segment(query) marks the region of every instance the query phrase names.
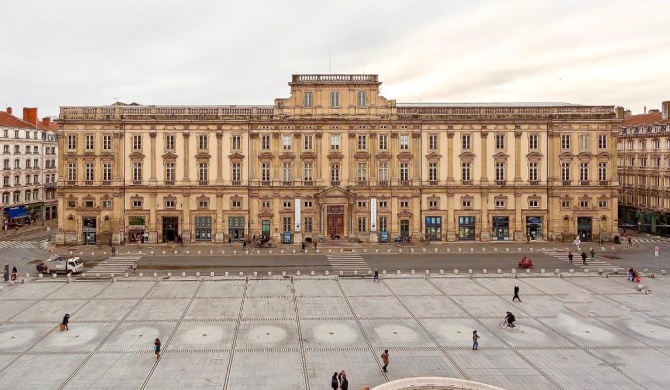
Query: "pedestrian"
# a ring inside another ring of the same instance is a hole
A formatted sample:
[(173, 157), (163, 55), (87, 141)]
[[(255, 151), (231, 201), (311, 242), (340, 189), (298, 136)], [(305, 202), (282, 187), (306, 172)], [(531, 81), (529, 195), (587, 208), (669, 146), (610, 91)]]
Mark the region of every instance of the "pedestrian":
[(301, 250), (304, 254), (305, 250), (306, 246), (305, 247), (305, 242), (303, 241), (301, 245)]
[(315, 239), (314, 244), (314, 248), (316, 251), (317, 247), (317, 242)]
[(477, 330), (475, 330), (474, 329), (472, 338), (473, 340), (473, 345), (472, 349), (474, 350), (478, 350), (478, 340), (480, 337), (477, 332)]
[(573, 262), (573, 253), (570, 251), (569, 250), (568, 257), (569, 263), (572, 264)]
[(17, 268), (14, 266), (12, 270), (11, 276), (11, 280), (14, 281), (16, 280), (18, 271), (17, 272)]
[(530, 234), (528, 234), (527, 237), (527, 243), (529, 243), (531, 238)]
[(245, 251), (246, 250), (246, 246), (247, 246), (246, 240), (243, 240), (242, 243), (242, 251)]
[(521, 302), (519, 295), (519, 288), (518, 286), (514, 286), (514, 291), (513, 302), (514, 300), (514, 299), (518, 299), (519, 302)]
[(587, 256), (585, 251), (582, 251), (581, 255), (583, 263), (583, 265), (588, 265), (586, 261)]
[(634, 280), (633, 273), (633, 268), (629, 268), (627, 274), (628, 272), (628, 279), (629, 281), (633, 281)]
[(337, 390), (339, 386), (338, 378), (338, 374), (339, 373), (335, 372), (332, 377), (331, 380), (331, 387), (333, 390)]
[(61, 330), (68, 330), (69, 332), (69, 325), (68, 327), (70, 315), (69, 314), (65, 314), (65, 315), (63, 318), (61, 325)]
[(134, 274), (136, 273), (137, 265), (137, 263), (133, 263), (132, 267), (133, 273)]
[(388, 350), (384, 350), (384, 353), (381, 354), (381, 357), (382, 361), (384, 364), (382, 368), (384, 372), (388, 372), (387, 369), (387, 367), (389, 363), (389, 354)]
[(373, 281), (379, 282), (379, 274), (377, 269), (375, 269), (374, 274)]
[(628, 248), (632, 248), (633, 244), (632, 246), (632, 239), (629, 235), (627, 238), (628, 244)]
[(595, 252), (593, 248), (591, 248), (590, 252), (591, 260), (594, 261), (595, 259)]
[(116, 256), (116, 249), (113, 245), (111, 248), (111, 252), (112, 256)]
[(158, 337), (157, 339), (156, 337), (154, 344), (154, 350), (156, 357), (156, 359), (159, 359), (160, 355), (161, 342)]
[(343, 390), (348, 390), (348, 380), (343, 370), (342, 373), (340, 375), (340, 389)]

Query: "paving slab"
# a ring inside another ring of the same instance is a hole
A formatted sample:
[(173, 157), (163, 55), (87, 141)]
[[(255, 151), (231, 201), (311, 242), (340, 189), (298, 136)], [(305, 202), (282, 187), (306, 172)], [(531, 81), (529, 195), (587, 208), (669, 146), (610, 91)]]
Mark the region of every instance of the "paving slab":
[(442, 295), (443, 296), (398, 296), (399, 301), (416, 317), (447, 317), (451, 318), (462, 317), (469, 317), (468, 313), (462, 309), (452, 300), (447, 297)]
[(309, 319), (310, 318), (353, 318), (353, 313), (351, 308), (344, 297), (333, 297), (329, 296), (325, 297), (303, 296), (296, 297), (296, 303), (300, 317)]
[(211, 322), (182, 322), (179, 326), (165, 349), (166, 351), (177, 350), (213, 350), (230, 349), (233, 341), (235, 330), (238, 325), (234, 322)]
[(140, 389), (145, 379), (147, 374), (155, 363), (156, 359), (152, 353), (148, 352), (146, 354), (128, 353), (115, 353), (111, 354), (103, 353), (98, 353), (91, 356), (65, 387), (65, 389), (89, 389), (93, 388), (98, 389)]
[[(160, 390), (172, 388), (183, 389), (219, 389), (223, 388), (228, 371), (230, 356), (229, 352), (197, 352), (181, 353), (165, 352), (161, 358), (149, 378), (146, 389), (155, 389)], [(144, 358), (154, 363), (155, 358), (151, 355)]]
[(239, 317), (242, 301), (242, 297), (227, 297), (225, 298), (210, 299), (206, 298), (197, 298), (192, 301), (184, 316), (184, 320), (210, 319), (215, 320), (234, 320)]
[(308, 296), (343, 296), (340, 286), (336, 280), (331, 279), (309, 280), (299, 279), (294, 282), (296, 295), (299, 297)]

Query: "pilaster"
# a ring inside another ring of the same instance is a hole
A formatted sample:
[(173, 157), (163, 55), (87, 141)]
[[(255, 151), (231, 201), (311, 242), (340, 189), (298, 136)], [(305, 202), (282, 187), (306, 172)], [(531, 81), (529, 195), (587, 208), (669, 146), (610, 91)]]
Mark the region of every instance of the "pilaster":
[(522, 131), (514, 131), (515, 143), (515, 173), (514, 182), (522, 182), (521, 175), (521, 141)]
[(481, 145), (482, 151), (480, 160), (482, 165), (481, 172), (481, 184), (484, 185), (488, 184), (488, 157), (489, 159), (488, 150), (488, 132), (484, 130), (480, 133), (481, 141)]

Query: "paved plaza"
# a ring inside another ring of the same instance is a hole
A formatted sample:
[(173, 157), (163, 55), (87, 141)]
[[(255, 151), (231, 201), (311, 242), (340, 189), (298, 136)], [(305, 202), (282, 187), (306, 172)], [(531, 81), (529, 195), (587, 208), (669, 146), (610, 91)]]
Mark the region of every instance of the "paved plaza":
[[(665, 277), (642, 280), (652, 292), (641, 295), (625, 277), (521, 275), (516, 279), (510, 275), (440, 276), (385, 276), (380, 283), (361, 278), (309, 277), (251, 279), (218, 277), (162, 279), (134, 278), (98, 281), (31, 280), (0, 292), (0, 382), (5, 389), (125, 388), (130, 389), (212, 388), (235, 389), (328, 389), (333, 372), (347, 370), (351, 390), (408, 377), (431, 376), (463, 378), (511, 389), (667, 389), (670, 382), (670, 307), (670, 288)], [(499, 324), (508, 309), (516, 315), (521, 329), (500, 329)], [(391, 360), (387, 374), (382, 371), (379, 355), (388, 348)], [(69, 331), (58, 331), (57, 326), (65, 312), (71, 315)], [(157, 362), (152, 349), (156, 337), (162, 340), (163, 355)], [(481, 335), (479, 351), (471, 350), (472, 330)], [(513, 286), (519, 285), (522, 302), (511, 303)]]

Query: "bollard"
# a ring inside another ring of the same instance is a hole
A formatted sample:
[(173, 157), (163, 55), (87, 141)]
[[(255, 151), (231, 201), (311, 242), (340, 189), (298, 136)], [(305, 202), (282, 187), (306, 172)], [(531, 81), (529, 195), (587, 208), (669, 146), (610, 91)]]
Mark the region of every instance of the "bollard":
[(213, 250), (210, 250), (209, 253), (211, 256), (213, 254)]
[(141, 271), (139, 274), (139, 278), (142, 278), (143, 277), (143, 273)]
[(254, 271), (253, 274), (254, 277), (257, 277), (258, 275), (257, 271)]
[(609, 273), (604, 273), (601, 275), (605, 278), (609, 278)]
[[(237, 250), (233, 250), (233, 254), (237, 254)], [(283, 251), (282, 252), (283, 254)]]
[(244, 273), (240, 271), (239, 274), (240, 277), (244, 276)]
[(124, 273), (124, 277), (127, 278), (129, 277), (129, 275), (126, 271), (126, 273)]
[(502, 270), (501, 269), (497, 269), (497, 273), (500, 274), (502, 273)]
[(451, 248), (447, 247), (446, 252), (449, 253), (450, 253), (450, 249)]
[(584, 269), (584, 273), (586, 274), (590, 272), (589, 271), (588, 269)]
[(530, 249), (530, 252), (533, 252), (534, 250), (532, 247), (528, 249)]
[(272, 250), (271, 249), (267, 252), (270, 254), (272, 254)]
[(300, 276), (300, 271), (296, 271), (296, 276)]
[(167, 276), (170, 277), (172, 276), (171, 272), (168, 272)]
[(186, 272), (182, 272), (181, 276), (184, 277), (186, 277)]
[(543, 267), (540, 271), (541, 274), (545, 274), (545, 270)]
[(423, 247), (422, 252), (426, 253), (427, 252), (427, 248), (424, 248)]
[(391, 249), (389, 247), (387, 250), (387, 253), (391, 253)]
[(296, 252), (294, 248), (292, 251), (292, 254), (295, 254)]
[(343, 253), (343, 249), (340, 249), (339, 252), (342, 253)]
[(357, 276), (358, 275), (358, 271), (354, 270), (353, 273), (354, 276)]
[(55, 273), (53, 274), (51, 275), (53, 275), (52, 278), (55, 279), (57, 278), (57, 274)]
[(327, 276), (329, 276), (329, 272), (327, 269), (325, 272), (326, 277)]
[(410, 253), (414, 253), (414, 248), (410, 248)]
[(604, 251), (606, 250), (605, 247), (601, 247), (601, 251), (605, 252)]
[(598, 271), (599, 274), (602, 274), (604, 272), (602, 268), (599, 268)]
[(199, 249), (197, 253), (199, 256), (201, 253), (201, 252)]
[(455, 274), (459, 274), (459, 270), (458, 269), (454, 269), (453, 273)]
[(482, 252), (486, 252), (486, 248), (482, 247)]
[(187, 249), (185, 252), (186, 255), (189, 255), (190, 253), (189, 249), (188, 251)]
[(367, 275), (372, 275), (372, 270), (370, 269), (368, 269)]
[(483, 274), (488, 274), (488, 273), (487, 269), (483, 269)]
[(396, 275), (401, 275), (401, 271), (399, 270), (397, 270), (396, 273)]
[(379, 249), (377, 248), (375, 248), (375, 253), (379, 253)]
[(569, 273), (573, 274), (574, 273), (574, 269), (569, 269)]
[(470, 252), (473, 252), (474, 250), (475, 249), (471, 247), (470, 250)]
[(282, 271), (282, 276), (285, 277), (286, 275), (286, 271)]
[(462, 252), (462, 248), (459, 247), (458, 250), (459, 254), (460, 253)]
[(151, 253), (149, 254), (154, 255), (154, 251), (153, 250), (149, 252)]
[(97, 272), (95, 275), (95, 278), (99, 278), (100, 276), (99, 272), (98, 274)]
[(517, 251), (520, 252), (521, 250), (520, 246), (519, 248), (518, 246)]
[(261, 252), (262, 251), (258, 250), (257, 249), (256, 254), (261, 254)]
[(609, 249), (614, 250), (615, 249), (614, 246), (610, 246), (612, 247)]
[(509, 252), (509, 247), (505, 248), (505, 251), (508, 252)]
[(531, 270), (529, 269), (527, 269), (525, 270), (527, 274), (530, 274), (531, 272)]
[(312, 271), (310, 272), (311, 276), (315, 276), (315, 271)]
[(555, 271), (555, 274), (558, 274), (556, 275), (560, 274), (560, 269), (555, 269), (554, 273)]
[(424, 271), (426, 272), (426, 275), (430, 275), (430, 271), (428, 270)]
[(472, 274), (473, 272), (473, 270), (472, 269), (468, 269), (468, 274)]
[(494, 247), (494, 252), (497, 252), (498, 250), (498, 248), (496, 247)]
[(196, 277), (200, 277), (201, 275), (199, 271), (197, 272), (196, 273)]
[(210, 277), (214, 277), (215, 275), (215, 273), (214, 272), (210, 272)]
[(415, 271), (413, 268), (411, 271), (411, 275), (415, 275)]
[(331, 249), (328, 249), (328, 252), (329, 254), (333, 252), (332, 251)]
[(663, 275), (666, 275), (667, 271), (664, 269), (659, 272)]
[(222, 255), (225, 255), (226, 254), (225, 250), (222, 249)]
[(401, 247), (399, 250), (399, 253), (403, 253), (403, 249)]
[(227, 270), (225, 273), (224, 271), (224, 276), (227, 277), (229, 276), (229, 272)]
[(94, 256), (95, 254), (94, 250), (92, 253), (91, 251), (91, 255)]
[(144, 253), (140, 250), (141, 251), (138, 251), (139, 256), (140, 255)]
[(157, 278), (158, 276), (157, 272), (156, 274), (155, 272), (153, 275), (154, 278)]
[(517, 271), (514, 267), (511, 272), (512, 274), (516, 274)]
[[(83, 251), (80, 251), (79, 254), (81, 256), (83, 256)], [(129, 251), (128, 254), (130, 253)]]
[(440, 275), (444, 275), (445, 271), (442, 269), (440, 269)]
[(165, 255), (166, 255), (166, 251), (162, 251), (162, 254)]
[[(71, 274), (68, 274), (66, 279), (66, 283), (71, 283)], [(14, 281), (11, 281), (12, 286), (14, 283)]]
[(38, 273), (38, 279), (42, 279), (43, 278), (43, 274), (42, 273)]
[(344, 275), (344, 271), (339, 271), (339, 275), (342, 276)]
[(282, 248), (280, 251), (280, 254), (284, 254), (284, 250)]
[(105, 251), (103, 251), (103, 255), (105, 255), (106, 257), (107, 253), (106, 251)]

